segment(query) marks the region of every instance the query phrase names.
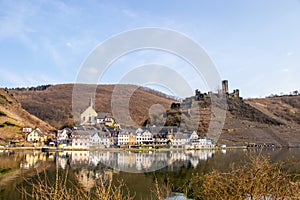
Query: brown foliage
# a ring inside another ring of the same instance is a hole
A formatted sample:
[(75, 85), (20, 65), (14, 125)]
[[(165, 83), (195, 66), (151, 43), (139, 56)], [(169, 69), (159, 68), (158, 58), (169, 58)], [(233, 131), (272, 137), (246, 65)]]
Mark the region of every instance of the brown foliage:
[(290, 175), (283, 171), (281, 164), (275, 163), (271, 163), (268, 158), (260, 156), (250, 156), (250, 163), (240, 167), (236, 167), (233, 165), (230, 172), (225, 173), (225, 172), (214, 171), (204, 176), (196, 175), (191, 181), (191, 185), (202, 185), (196, 191), (195, 189), (193, 195), (195, 199), (267, 199), (299, 199), (300, 195), (300, 181), (296, 179), (298, 175)]
[[(59, 129), (66, 126), (73, 126), (77, 119), (73, 115), (78, 113), (72, 113), (72, 104), (73, 84), (63, 84), (59, 85), (55, 85), (47, 87), (43, 90), (15, 89), (8, 91), (13, 94), (27, 111), (52, 125), (54, 127)], [(167, 109), (169, 108), (174, 99), (155, 91), (147, 89), (148, 88), (138, 87), (130, 97), (129, 106), (129, 112), (130, 116), (137, 125), (142, 125), (145, 120), (149, 118), (149, 108), (155, 104), (159, 104), (163, 106)], [(95, 110), (98, 112), (112, 113), (111, 103), (113, 93), (116, 85), (97, 85), (95, 96)], [(128, 93), (136, 87), (129, 85), (117, 85), (121, 89), (120, 94), (115, 96), (115, 101), (121, 101), (120, 107), (127, 106), (125, 100), (128, 100)], [(77, 112), (82, 112), (88, 107), (90, 100), (89, 101), (90, 96), (86, 96), (86, 101), (80, 103), (80, 107), (83, 108)], [(80, 86), (83, 91), (92, 91), (92, 85), (87, 85), (83, 84)], [(120, 121), (120, 123), (129, 124), (125, 121)]]
[(47, 200), (51, 199), (56, 200), (72, 200), (76, 199), (81, 200), (100, 199), (103, 200), (132, 200), (134, 197), (130, 195), (128, 190), (125, 184), (121, 181), (115, 184), (112, 179), (106, 180), (100, 178), (96, 183), (93, 189), (88, 193), (82, 188), (78, 182), (72, 182), (68, 181), (67, 170), (64, 177), (59, 177), (57, 168), (55, 184), (48, 178), (45, 170), (43, 178), (38, 172), (37, 175), (37, 181), (28, 180), (30, 179), (25, 180), (29, 187), (21, 187), (20, 190), (23, 199), (28, 200), (30, 199)]

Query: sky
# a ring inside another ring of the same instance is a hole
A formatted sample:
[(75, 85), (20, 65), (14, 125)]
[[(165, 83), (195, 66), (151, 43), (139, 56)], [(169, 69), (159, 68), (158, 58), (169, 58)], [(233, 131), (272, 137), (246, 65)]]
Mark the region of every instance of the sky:
[[(242, 96), (246, 98), (257, 97), (263, 97), (273, 94), (288, 93), (295, 90), (300, 90), (300, 0), (230, 0), (226, 1), (216, 0), (194, 0), (184, 1), (180, 0), (124, 1), (120, 0), (102, 1), (59, 1), (53, 0), (31, 1), (20, 1), (0, 0), (0, 68), (1, 72), (0, 87), (24, 87), (48, 84), (75, 83), (82, 66), (93, 50), (102, 43), (112, 37), (129, 30), (148, 27), (154, 27), (176, 31), (185, 35), (200, 45), (205, 51), (214, 64), (221, 78), (229, 80), (229, 90), (239, 88)], [(181, 58), (168, 52), (142, 49), (121, 57), (110, 65), (98, 82), (102, 84), (120, 83), (123, 77), (131, 71), (142, 66), (153, 63), (167, 66), (181, 76), (190, 86), (192, 90), (198, 88), (202, 91), (208, 90), (203, 77), (196, 75), (192, 66)], [(159, 88), (163, 91), (167, 90), (168, 86), (164, 86), (157, 80), (150, 87)]]

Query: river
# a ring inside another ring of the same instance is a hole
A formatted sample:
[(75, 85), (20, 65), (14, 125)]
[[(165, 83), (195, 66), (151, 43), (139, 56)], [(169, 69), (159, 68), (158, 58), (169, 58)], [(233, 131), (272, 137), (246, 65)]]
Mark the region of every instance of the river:
[(46, 153), (39, 151), (6, 151), (0, 152), (0, 199), (21, 199), (21, 190), (28, 185), (28, 180), (34, 180), (43, 177), (46, 173), (51, 184), (54, 184), (56, 173), (58, 168), (59, 179), (78, 183), (87, 193), (92, 190), (97, 180), (101, 177), (107, 179), (122, 180), (126, 185), (131, 194), (135, 196), (135, 199), (154, 199), (155, 183), (164, 184), (167, 180), (172, 186), (172, 192), (184, 192), (185, 183), (196, 173), (205, 174), (213, 170), (228, 171), (233, 163), (238, 166), (247, 163), (250, 154), (261, 154), (270, 157), (271, 162), (281, 162), (288, 163), (286, 171), (299, 173), (300, 165), (300, 148), (290, 149), (239, 149), (225, 150), (165, 151), (81, 151), (60, 152), (54, 153)]

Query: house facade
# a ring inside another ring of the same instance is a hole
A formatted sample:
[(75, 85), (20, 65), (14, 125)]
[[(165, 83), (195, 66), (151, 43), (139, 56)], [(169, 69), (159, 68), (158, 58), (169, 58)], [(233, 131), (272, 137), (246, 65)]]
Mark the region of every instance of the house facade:
[(190, 135), (188, 134), (186, 134), (179, 132), (178, 133), (177, 132), (173, 138), (172, 145), (172, 146), (181, 148), (185, 148), (188, 144), (190, 140)]
[(192, 134), (191, 133), (189, 140), (190, 138), (190, 141), (198, 140), (199, 137), (197, 133), (195, 132), (197, 131), (193, 131)]
[(109, 148), (111, 144), (111, 141), (109, 137), (103, 132), (99, 131), (100, 132), (97, 132), (91, 135), (90, 140), (90, 147), (101, 148)]
[(118, 143), (117, 141), (118, 146), (129, 145), (129, 134), (131, 133), (127, 132), (123, 131), (125, 132), (120, 132), (118, 135)]
[(56, 138), (58, 143), (67, 143), (69, 142), (71, 138), (72, 130), (68, 128), (63, 128), (65, 129), (59, 130), (58, 129), (57, 134)]
[(190, 142), (190, 148), (213, 148), (216, 146), (213, 143), (211, 139), (205, 138), (200, 138), (196, 140)]
[(32, 132), (32, 128), (30, 127), (24, 127), (23, 129), (22, 127), (22, 132), (27, 133), (28, 133)]
[(131, 132), (127, 131), (123, 131), (118, 134), (118, 146), (133, 146), (137, 144), (137, 135)]
[(47, 140), (47, 136), (46, 133), (43, 132), (40, 128), (36, 128), (36, 129), (32, 131), (27, 135), (26, 140), (29, 142), (45, 142)]
[(75, 130), (77, 131), (73, 131), (72, 138), (72, 147), (75, 148), (89, 148), (90, 146), (90, 136), (91, 134), (87, 131), (81, 131)]
[(147, 130), (143, 131), (138, 130), (136, 133), (136, 143), (137, 145), (144, 144), (153, 144), (154, 140), (153, 135), (150, 131)]

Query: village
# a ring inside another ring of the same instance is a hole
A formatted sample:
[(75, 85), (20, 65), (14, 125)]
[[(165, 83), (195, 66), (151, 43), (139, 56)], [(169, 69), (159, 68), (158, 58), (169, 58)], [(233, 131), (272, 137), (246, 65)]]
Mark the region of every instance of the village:
[(54, 146), (63, 148), (82, 149), (92, 149), (115, 148), (154, 148), (152, 147), (161, 148), (165, 147), (170, 148), (182, 148), (189, 149), (212, 148), (215, 146), (212, 140), (205, 137), (201, 137), (194, 131), (181, 131), (177, 126), (171, 127), (161, 126), (141, 127), (135, 130), (122, 129), (119, 123), (108, 113), (97, 113), (95, 110), (91, 99), (90, 104), (80, 116), (81, 121), (80, 125), (72, 128), (66, 128), (57, 131), (56, 135), (44, 133), (39, 127), (33, 130), (30, 128), (23, 128), (23, 132), (26, 132), (26, 140), (36, 146)]
[[(65, 128), (54, 133), (50, 134), (45, 132), (39, 128), (31, 129), (33, 128), (26, 127), (22, 130), (25, 134), (25, 140), (35, 147), (50, 147), (68, 148), (77, 149), (93, 149), (116, 148), (173, 148), (196, 149), (206, 149), (215, 148), (216, 146), (213, 140), (204, 136), (199, 136), (195, 130), (180, 130), (180, 128), (176, 126), (158, 126), (154, 125), (145, 127), (140, 127), (136, 129), (121, 128), (121, 126), (110, 113), (97, 113), (94, 106), (92, 97), (90, 100), (89, 105), (80, 115), (80, 124), (72, 128)], [(189, 104), (192, 101), (200, 101), (208, 96), (212, 95), (211, 92), (207, 93), (202, 93), (198, 90), (195, 90), (195, 95), (192, 97), (184, 99), (182, 103), (174, 103), (171, 105), (171, 109), (177, 109)], [(235, 89), (232, 94), (228, 92), (228, 80), (222, 80), (222, 87), (219, 91), (219, 94), (224, 94), (232, 98), (239, 98), (239, 90)]]

